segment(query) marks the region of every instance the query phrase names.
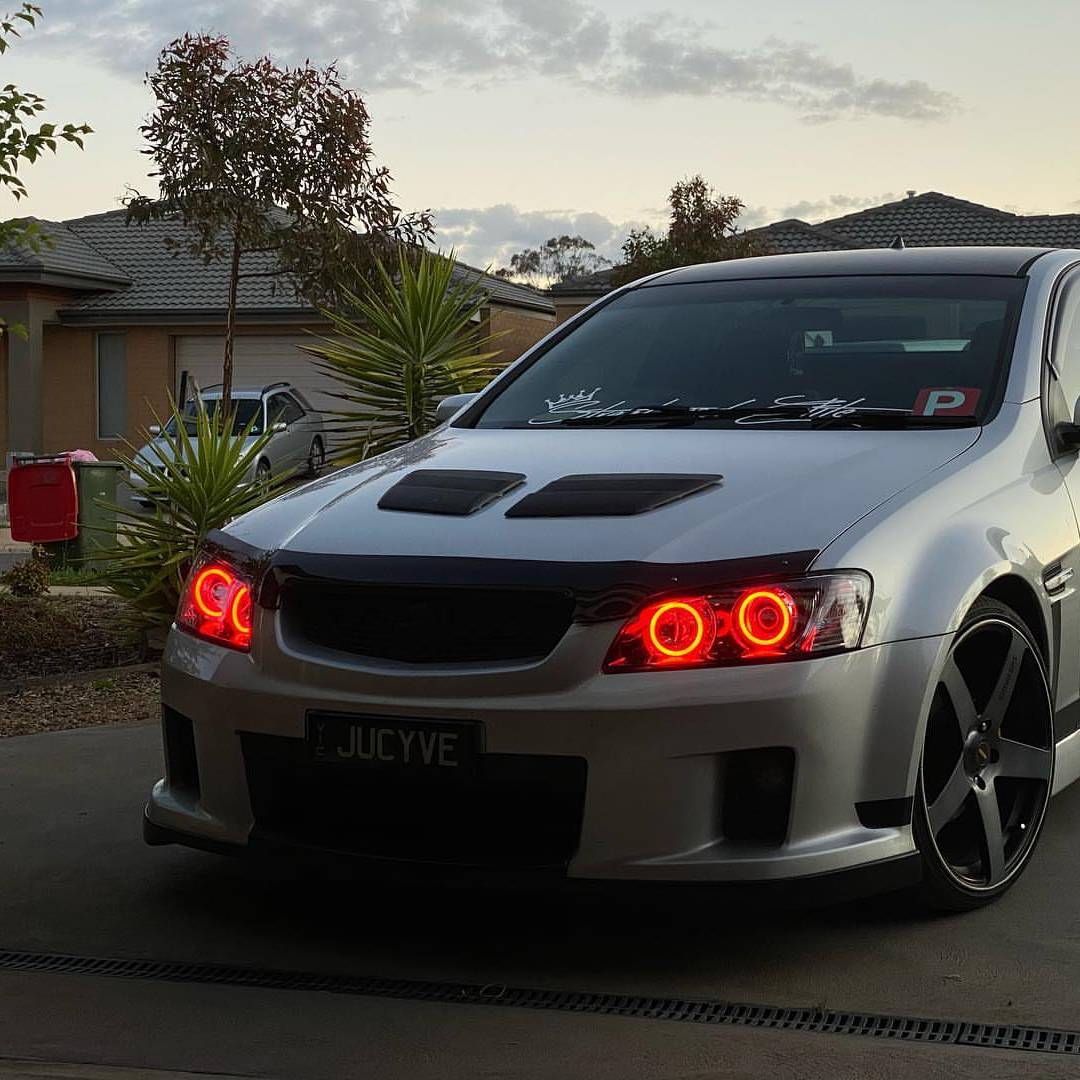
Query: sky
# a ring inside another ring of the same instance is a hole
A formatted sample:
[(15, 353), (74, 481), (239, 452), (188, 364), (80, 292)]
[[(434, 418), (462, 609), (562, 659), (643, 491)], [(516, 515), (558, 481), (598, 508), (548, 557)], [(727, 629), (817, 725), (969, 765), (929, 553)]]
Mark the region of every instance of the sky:
[(143, 79), (164, 44), (187, 30), (224, 33), (244, 58), (267, 54), (284, 63), (337, 61), (348, 85), (362, 92), (371, 115), (375, 155), (392, 170), (395, 196), (405, 209), (432, 209), (439, 243), (474, 265), (506, 265), (512, 253), (564, 232), (583, 235), (614, 258), (629, 227), (663, 224), (666, 194), (677, 179), (696, 173), (745, 202), (744, 228), (791, 216), (816, 222), (915, 191), (937, 190), (1023, 214), (1080, 210), (1080, 126), (1074, 118), (1080, 91), (1080, 4), (1067, 0), (676, 0), (38, 0), (45, 18), (0, 58), (0, 77), (45, 97), (50, 121), (88, 122), (95, 130), (82, 153), (69, 147), (25, 170), (30, 197), (3, 210), (55, 220), (117, 208), (126, 190), (154, 191), (138, 128), (154, 105)]

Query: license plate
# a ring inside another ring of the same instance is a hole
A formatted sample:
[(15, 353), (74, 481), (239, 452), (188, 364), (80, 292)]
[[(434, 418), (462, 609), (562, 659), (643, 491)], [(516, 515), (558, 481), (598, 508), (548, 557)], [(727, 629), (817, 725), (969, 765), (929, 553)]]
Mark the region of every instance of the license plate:
[(311, 758), (316, 762), (464, 776), (474, 772), (482, 746), (482, 726), (475, 722), (442, 721), (313, 713), (307, 717), (307, 741)]

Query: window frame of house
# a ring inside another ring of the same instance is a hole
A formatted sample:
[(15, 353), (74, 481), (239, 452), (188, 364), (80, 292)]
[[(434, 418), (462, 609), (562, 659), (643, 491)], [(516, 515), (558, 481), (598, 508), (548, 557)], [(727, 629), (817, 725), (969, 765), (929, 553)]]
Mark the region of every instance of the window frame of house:
[[(95, 438), (100, 442), (122, 442), (126, 437), (128, 414), (127, 389), (127, 356), (126, 343), (127, 335), (125, 331), (97, 331), (94, 337), (95, 422)], [(114, 434), (103, 433), (101, 401), (102, 397), (101, 341), (103, 337), (118, 338), (122, 343), (122, 372), (120, 405), (121, 431)]]

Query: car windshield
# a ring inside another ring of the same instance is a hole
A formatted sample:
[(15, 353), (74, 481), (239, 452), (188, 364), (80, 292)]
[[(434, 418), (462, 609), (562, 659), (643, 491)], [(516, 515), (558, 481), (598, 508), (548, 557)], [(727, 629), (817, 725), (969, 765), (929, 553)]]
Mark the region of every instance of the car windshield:
[[(263, 430), (262, 408), (260, 399), (233, 399), (232, 406), (234, 414), (233, 421), (233, 434), (237, 435), (243, 432), (249, 422), (255, 421), (250, 431), (250, 435), (261, 435)], [(195, 401), (188, 401), (184, 411), (184, 425), (188, 434), (193, 436), (196, 432), (196, 422), (197, 406)], [(204, 403), (210, 416), (215, 416), (221, 404), (220, 399), (205, 399)], [(167, 424), (165, 430), (172, 435), (176, 435), (176, 420), (174, 416)]]
[(542, 427), (692, 424), (707, 426), (822, 426), (897, 427), (980, 423), (994, 407), (1024, 290), (1023, 280), (1005, 277), (915, 275), (771, 279), (646, 286), (618, 296), (512, 376), (475, 423), (479, 427)]

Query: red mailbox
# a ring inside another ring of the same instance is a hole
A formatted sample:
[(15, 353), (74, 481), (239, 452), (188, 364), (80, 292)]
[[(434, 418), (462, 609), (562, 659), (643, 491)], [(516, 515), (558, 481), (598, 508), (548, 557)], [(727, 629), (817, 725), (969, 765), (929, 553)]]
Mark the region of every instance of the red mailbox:
[(44, 543), (74, 539), (78, 533), (78, 500), (74, 469), (67, 459), (48, 459), (21, 464), (10, 469), (8, 480), (8, 507), (12, 539), (19, 542)]

